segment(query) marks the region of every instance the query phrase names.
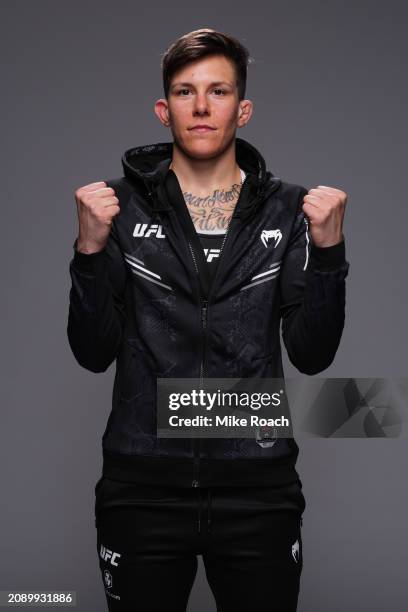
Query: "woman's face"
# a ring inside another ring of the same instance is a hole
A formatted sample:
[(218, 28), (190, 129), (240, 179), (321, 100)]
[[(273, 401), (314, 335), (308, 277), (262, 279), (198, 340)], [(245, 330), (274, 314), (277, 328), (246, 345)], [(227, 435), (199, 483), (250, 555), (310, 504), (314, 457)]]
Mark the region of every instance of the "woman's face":
[[(235, 68), (232, 61), (221, 55), (212, 55), (198, 60), (192, 61), (175, 73), (171, 81), (167, 100), (162, 99), (156, 102), (155, 111), (162, 123), (171, 129), (174, 141), (187, 156), (198, 159), (209, 159), (218, 155), (224, 151), (235, 137), (236, 130), (249, 120), (248, 106), (253, 104), (249, 100), (239, 101)], [(207, 125), (210, 129), (201, 130), (194, 128), (199, 125)]]

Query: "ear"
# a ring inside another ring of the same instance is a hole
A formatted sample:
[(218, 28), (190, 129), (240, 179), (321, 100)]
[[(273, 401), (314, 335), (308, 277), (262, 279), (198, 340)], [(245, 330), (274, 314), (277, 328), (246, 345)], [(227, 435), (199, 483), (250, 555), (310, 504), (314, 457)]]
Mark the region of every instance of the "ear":
[(162, 124), (166, 127), (170, 127), (169, 112), (167, 100), (163, 98), (157, 100), (155, 104), (154, 109), (156, 115), (159, 119)]
[(239, 104), (237, 127), (244, 127), (250, 119), (252, 115), (253, 109), (253, 105), (252, 101), (246, 99), (240, 101)]

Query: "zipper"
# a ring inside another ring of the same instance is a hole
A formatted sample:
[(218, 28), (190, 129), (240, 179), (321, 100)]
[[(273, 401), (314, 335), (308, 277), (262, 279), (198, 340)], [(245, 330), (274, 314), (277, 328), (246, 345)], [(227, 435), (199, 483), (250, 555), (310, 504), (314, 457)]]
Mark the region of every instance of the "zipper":
[(202, 298), (201, 303), (201, 323), (202, 329), (203, 345), (202, 358), (200, 372), (200, 384), (203, 385), (203, 379), (205, 375), (205, 359), (206, 355), (207, 335), (207, 319), (208, 301)]
[[(205, 299), (201, 299), (201, 311), (202, 343), (202, 357), (200, 369), (200, 388), (204, 387), (203, 386), (203, 380), (205, 376), (205, 362), (207, 343), (207, 309), (208, 301)], [(194, 458), (194, 473), (193, 486), (199, 486), (199, 476), (200, 460), (201, 440), (199, 437), (196, 441), (195, 448), (196, 452)]]
[[(224, 246), (231, 226), (232, 218), (231, 218), (222, 242), (220, 250), (218, 263), (213, 280), (211, 284), (209, 295), (205, 299), (200, 293), (200, 316), (202, 331), (202, 358), (200, 368), (200, 382), (203, 386), (203, 379), (205, 376), (205, 363), (207, 343), (207, 320), (209, 303), (210, 299), (213, 294), (219, 272)], [(200, 454), (201, 438), (195, 439), (194, 437), (192, 442), (193, 448), (193, 478), (191, 487), (200, 487), (199, 477), (200, 461)], [(189, 248), (197, 275), (199, 276), (199, 271), (195, 255), (190, 240), (187, 240)], [(247, 179), (247, 176), (242, 184), (241, 191), (244, 184)]]
[[(203, 380), (205, 376), (205, 368), (207, 345), (207, 327), (208, 305), (208, 299), (204, 299), (200, 295), (200, 299), (202, 338), (202, 357), (200, 369), (200, 385), (203, 386)], [(201, 439), (199, 438), (197, 439), (193, 439), (193, 450), (194, 454), (193, 475), (192, 487), (199, 487), (199, 481), (200, 457)], [(193, 249), (189, 240), (188, 244), (193, 259), (197, 274), (199, 273)], [(220, 250), (219, 258), (221, 256), (229, 229), (230, 225), (229, 223)], [(219, 260), (214, 281), (215, 280), (220, 262)], [(211, 288), (214, 286), (214, 282)]]
[[(193, 477), (191, 485), (193, 487), (199, 487), (199, 477), (200, 455), (200, 439), (193, 438), (192, 442), (193, 452)], [(199, 270), (194, 252), (190, 240), (187, 239), (187, 242), (194, 265), (195, 271), (199, 280)], [(200, 365), (200, 379), (202, 382), (203, 374), (203, 358)], [(200, 307), (201, 309), (202, 299), (201, 292), (199, 292)], [(203, 321), (203, 314), (201, 310), (201, 321)], [(176, 221), (179, 225), (179, 221), (176, 215)], [(184, 236), (185, 234), (181, 227), (181, 232)], [(152, 195), (149, 191), (149, 196), (153, 196)]]
[[(192, 487), (199, 487), (199, 478), (200, 456), (200, 439), (193, 438), (193, 473)], [(204, 322), (206, 318), (206, 308), (201, 305), (206, 301), (203, 302), (201, 295), (200, 296), (201, 320), (202, 331), (204, 331)], [(193, 248), (189, 240), (188, 244), (193, 261), (198, 276), (199, 272)], [(203, 363), (204, 357), (202, 357), (200, 368), (200, 382), (202, 385), (203, 375)], [(204, 347), (203, 352), (204, 354)]]

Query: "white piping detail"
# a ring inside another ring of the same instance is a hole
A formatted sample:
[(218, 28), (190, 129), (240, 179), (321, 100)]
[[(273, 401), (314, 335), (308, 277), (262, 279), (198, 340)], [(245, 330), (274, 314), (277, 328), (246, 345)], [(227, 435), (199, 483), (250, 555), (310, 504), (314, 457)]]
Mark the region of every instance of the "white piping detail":
[(280, 275), (279, 274), (279, 273), (273, 276), (269, 276), (269, 277), (249, 284), (241, 288), (240, 291), (251, 287), (261, 283), (266, 282), (275, 278)]
[(125, 259), (129, 265), (142, 270), (146, 273), (151, 275), (159, 279), (161, 279), (160, 275), (157, 274), (141, 266), (140, 266), (132, 261), (131, 261), (125, 257)]
[(267, 274), (271, 274), (278, 271), (280, 267), (280, 265), (272, 269), (254, 276), (254, 277), (251, 278), (251, 280), (258, 278)]
[(306, 226), (306, 241), (307, 239), (306, 248), (306, 256), (305, 263), (303, 269), (304, 270), (306, 270), (308, 263), (309, 255), (309, 251), (308, 249), (309, 245), (308, 226), (308, 222), (305, 216), (304, 219)]
[(140, 260), (128, 253), (124, 252), (124, 255), (132, 259), (136, 262), (144, 266), (144, 263)]
[(164, 287), (170, 290), (172, 290), (173, 289), (169, 286), (156, 280), (152, 279), (149, 277), (133, 269), (131, 269), (132, 272), (154, 283)]

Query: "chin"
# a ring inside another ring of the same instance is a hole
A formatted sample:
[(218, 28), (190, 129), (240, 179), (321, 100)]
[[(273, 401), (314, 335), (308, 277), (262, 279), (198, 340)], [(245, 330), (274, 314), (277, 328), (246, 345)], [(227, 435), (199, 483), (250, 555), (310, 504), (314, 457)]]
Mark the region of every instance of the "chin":
[(211, 137), (209, 138), (205, 136), (200, 138), (194, 135), (182, 141), (174, 139), (178, 146), (186, 156), (196, 159), (211, 159), (220, 155), (225, 149), (227, 145), (224, 141), (217, 138)]

